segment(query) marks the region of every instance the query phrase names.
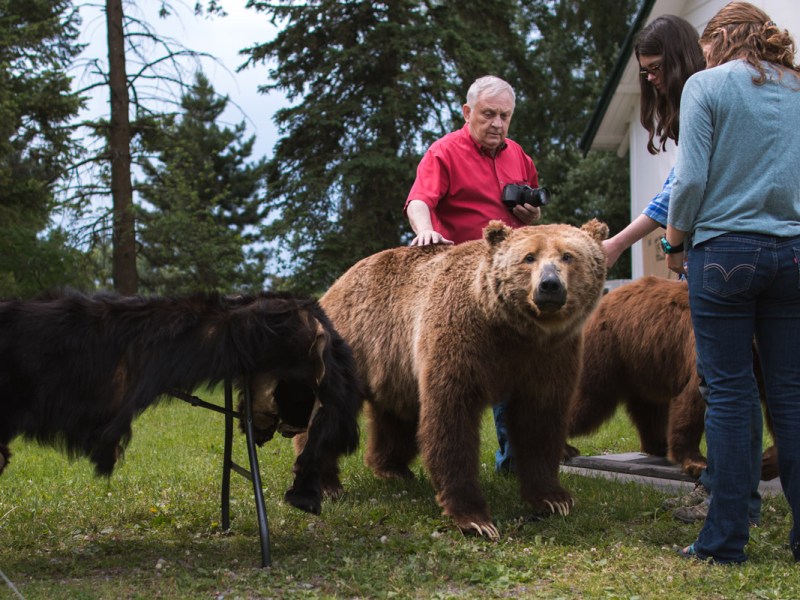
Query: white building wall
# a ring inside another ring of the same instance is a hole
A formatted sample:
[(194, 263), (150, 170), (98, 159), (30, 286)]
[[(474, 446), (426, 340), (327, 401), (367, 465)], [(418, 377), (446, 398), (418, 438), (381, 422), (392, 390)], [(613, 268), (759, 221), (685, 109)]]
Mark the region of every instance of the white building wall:
[[(630, 179), (632, 219), (640, 214), (654, 196), (660, 192), (676, 157), (676, 148), (672, 142), (668, 143), (667, 150), (656, 155), (649, 154), (646, 149), (648, 138), (647, 131), (641, 126), (639, 106), (635, 108), (630, 131), (630, 147), (637, 150), (629, 152), (630, 162)], [(637, 278), (645, 274), (654, 274), (667, 277), (669, 273), (665, 265), (661, 264), (655, 243), (665, 230), (660, 228), (632, 247), (632, 277)], [(640, 153), (640, 148), (645, 150)]]

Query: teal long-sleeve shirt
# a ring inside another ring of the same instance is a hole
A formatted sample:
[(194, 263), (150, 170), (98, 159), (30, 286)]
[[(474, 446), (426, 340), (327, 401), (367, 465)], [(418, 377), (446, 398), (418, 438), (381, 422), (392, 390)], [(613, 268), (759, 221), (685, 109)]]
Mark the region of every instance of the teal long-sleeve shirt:
[(776, 70), (769, 68), (770, 81), (757, 87), (751, 80), (758, 73), (744, 61), (736, 60), (695, 74), (687, 82), (682, 93), (680, 138), (667, 223), (678, 229), (689, 232), (694, 246), (727, 232), (761, 233), (783, 237), (800, 236), (800, 78), (787, 71), (779, 82)]

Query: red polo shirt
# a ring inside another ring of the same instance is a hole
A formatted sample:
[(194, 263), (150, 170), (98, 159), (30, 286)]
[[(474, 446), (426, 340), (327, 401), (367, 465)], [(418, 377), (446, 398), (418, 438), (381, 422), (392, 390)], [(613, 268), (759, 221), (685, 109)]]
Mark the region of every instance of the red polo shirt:
[(420, 162), (417, 171), (417, 176), (406, 201), (404, 211), (412, 199), (421, 200), (429, 206), (434, 229), (446, 238), (458, 243), (481, 238), (484, 227), (493, 219), (498, 219), (515, 228), (523, 225), (501, 202), (501, 191), (507, 183), (525, 184), (538, 188), (538, 175), (532, 160), (515, 141), (506, 139), (505, 144), (493, 157), (471, 138), (469, 128), (466, 123), (462, 129), (446, 135), (432, 144)]

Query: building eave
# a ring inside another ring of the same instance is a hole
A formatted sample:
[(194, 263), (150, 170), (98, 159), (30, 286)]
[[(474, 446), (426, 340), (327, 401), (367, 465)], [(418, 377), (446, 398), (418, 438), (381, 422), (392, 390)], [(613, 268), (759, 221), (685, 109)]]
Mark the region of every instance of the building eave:
[(619, 85), (624, 71), (632, 54), (635, 37), (646, 22), (652, 10), (656, 0), (645, 0), (636, 16), (632, 25), (628, 32), (620, 50), (620, 54), (606, 83), (597, 105), (579, 143), (579, 148), (585, 157), (591, 148), (606, 112)]

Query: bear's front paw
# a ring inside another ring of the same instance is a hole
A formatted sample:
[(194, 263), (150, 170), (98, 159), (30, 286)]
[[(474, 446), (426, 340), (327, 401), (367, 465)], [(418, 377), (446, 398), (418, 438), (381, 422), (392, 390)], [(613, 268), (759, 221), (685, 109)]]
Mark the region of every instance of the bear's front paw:
[(574, 500), (570, 494), (564, 489), (553, 491), (528, 499), (529, 502), (537, 512), (537, 514), (557, 514), (561, 516), (567, 516), (574, 506)]
[(486, 537), (494, 541), (499, 540), (500, 536), (499, 531), (491, 520), (484, 517), (480, 517), (476, 515), (466, 516), (452, 517), (455, 523), (462, 533)]
[(309, 513), (319, 515), (321, 512), (321, 497), (320, 493), (314, 490), (301, 490), (294, 487), (287, 490), (284, 496), (285, 501), (294, 507)]

